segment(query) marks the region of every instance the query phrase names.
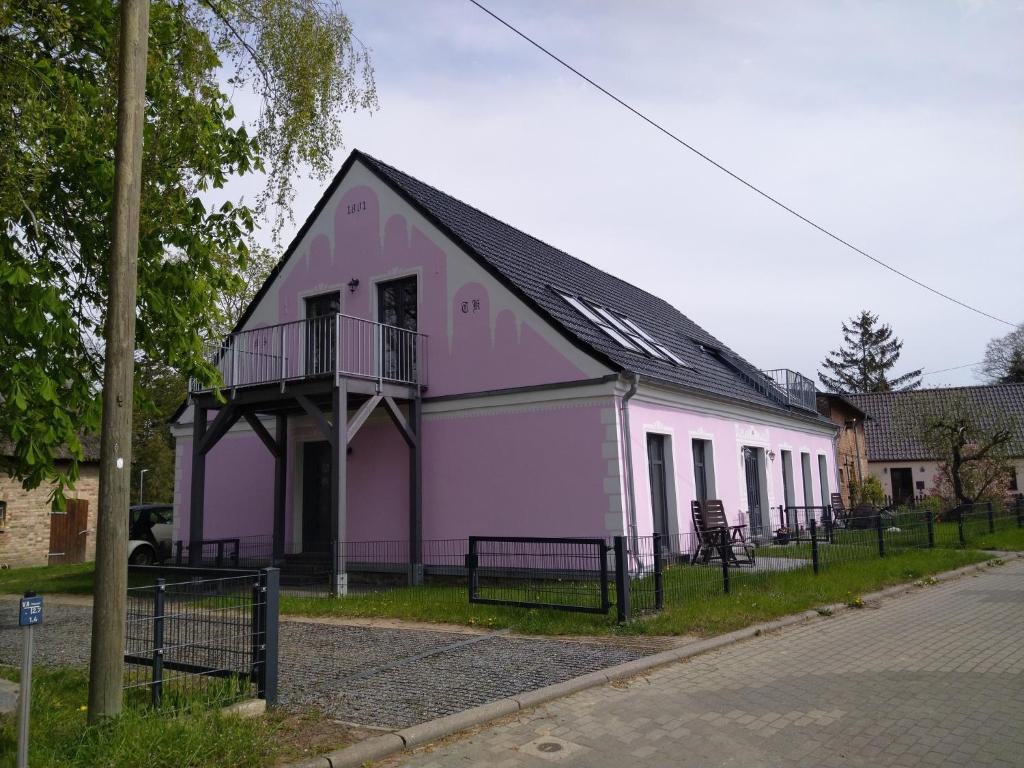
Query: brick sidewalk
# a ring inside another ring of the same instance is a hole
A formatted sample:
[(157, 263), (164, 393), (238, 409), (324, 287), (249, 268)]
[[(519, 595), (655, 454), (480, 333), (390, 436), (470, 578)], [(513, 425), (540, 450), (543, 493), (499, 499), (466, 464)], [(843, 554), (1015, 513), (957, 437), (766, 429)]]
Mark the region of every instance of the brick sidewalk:
[(486, 765), (496, 768), (563, 766), (884, 766), (969, 766), (1010, 768), (1024, 763), (1024, 561), (1016, 560), (978, 575), (937, 585), (857, 611), (764, 636), (662, 669), (620, 687), (606, 685), (554, 702), (455, 743), (397, 758), (385, 764), (438, 768), (445, 766)]

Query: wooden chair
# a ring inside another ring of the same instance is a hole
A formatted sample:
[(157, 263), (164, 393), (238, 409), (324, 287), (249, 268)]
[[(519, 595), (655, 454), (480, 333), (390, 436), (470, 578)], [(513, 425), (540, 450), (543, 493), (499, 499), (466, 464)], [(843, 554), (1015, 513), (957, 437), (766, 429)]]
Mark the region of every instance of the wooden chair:
[(840, 493), (832, 493), (830, 496), (833, 520), (833, 524), (842, 527), (847, 527), (847, 523), (849, 516), (849, 512), (845, 507), (844, 501)]
[(691, 513), (698, 544), (694, 557), (695, 562), (706, 563), (715, 558), (728, 560), (732, 565), (753, 565), (755, 558), (754, 548), (747, 540), (745, 533), (746, 525), (729, 525), (724, 510), (721, 500), (710, 499), (703, 503), (695, 500), (691, 504)]

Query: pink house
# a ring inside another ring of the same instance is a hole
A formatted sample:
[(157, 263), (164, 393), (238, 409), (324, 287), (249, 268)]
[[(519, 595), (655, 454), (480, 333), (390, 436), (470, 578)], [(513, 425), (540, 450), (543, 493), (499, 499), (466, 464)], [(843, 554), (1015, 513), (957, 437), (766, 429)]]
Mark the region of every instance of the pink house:
[(768, 537), (779, 524), (778, 506), (826, 505), (835, 484), (834, 424), (816, 413), (814, 385), (791, 370), (761, 372), (667, 303), (558, 250), (357, 150), (346, 161), (229, 338), (212, 357), (224, 377), (223, 400), (197, 386), (177, 421), (176, 534), (186, 542), (262, 535), (278, 557), (334, 551), (334, 586), (343, 592), (354, 542), (396, 542), (414, 583), (423, 577), (423, 541), (494, 535), (598, 537), (688, 533), (691, 499), (721, 498), (732, 523), (746, 523), (754, 537)]

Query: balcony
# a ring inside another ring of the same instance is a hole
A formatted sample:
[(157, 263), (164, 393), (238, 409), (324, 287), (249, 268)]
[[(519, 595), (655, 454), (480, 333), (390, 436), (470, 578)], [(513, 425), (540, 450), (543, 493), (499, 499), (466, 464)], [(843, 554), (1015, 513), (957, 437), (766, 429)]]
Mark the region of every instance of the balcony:
[[(220, 374), (222, 388), (233, 389), (272, 384), (286, 385), (291, 382), (334, 376), (377, 383), (378, 391), (384, 383), (416, 387), (426, 386), (427, 338), (424, 334), (343, 314), (331, 314), (296, 321), (246, 330), (231, 334), (220, 344), (207, 345), (207, 360)], [(192, 380), (189, 389), (192, 393), (209, 392), (215, 389)]]
[(788, 369), (773, 369), (761, 371), (764, 378), (764, 393), (770, 397), (790, 406), (801, 408), (816, 413), (816, 387), (813, 381), (799, 373)]

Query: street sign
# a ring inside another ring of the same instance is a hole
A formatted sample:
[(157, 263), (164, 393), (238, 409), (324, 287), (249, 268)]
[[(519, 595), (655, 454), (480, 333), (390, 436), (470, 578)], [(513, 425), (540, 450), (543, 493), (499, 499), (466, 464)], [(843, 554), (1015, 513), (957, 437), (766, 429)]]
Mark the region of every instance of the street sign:
[(28, 626), (42, 623), (43, 617), (43, 598), (39, 596), (22, 597), (20, 603), (19, 626)]

